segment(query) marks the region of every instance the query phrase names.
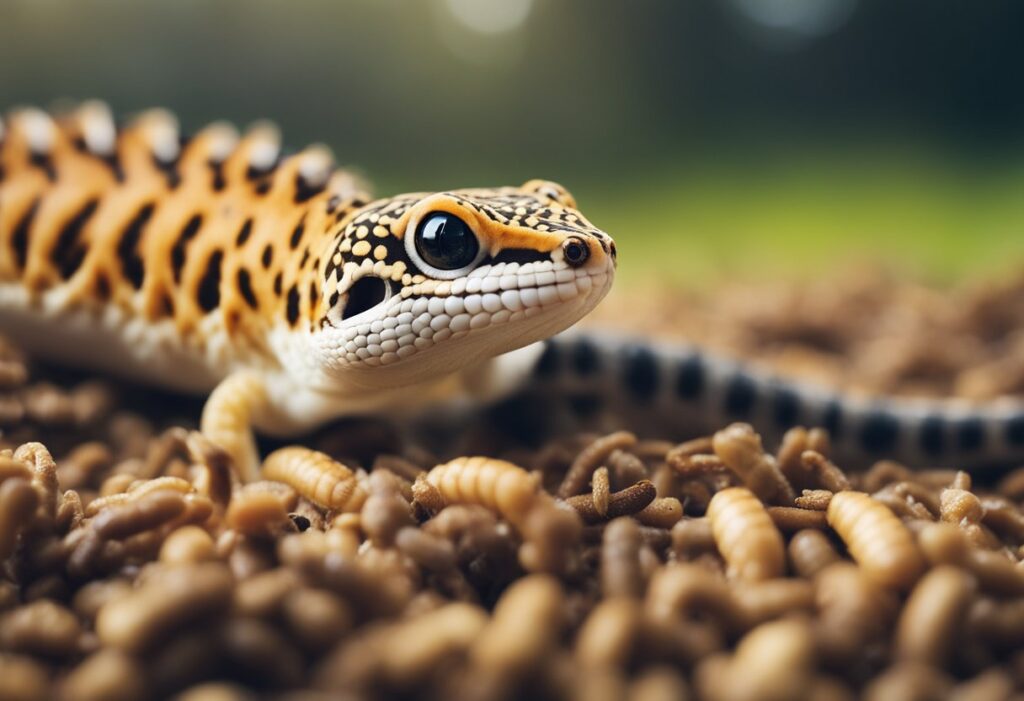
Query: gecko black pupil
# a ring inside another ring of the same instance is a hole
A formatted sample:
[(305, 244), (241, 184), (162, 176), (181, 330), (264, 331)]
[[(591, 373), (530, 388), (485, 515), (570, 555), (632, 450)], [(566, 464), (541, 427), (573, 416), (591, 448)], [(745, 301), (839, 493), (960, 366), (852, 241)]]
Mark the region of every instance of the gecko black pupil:
[(583, 264), (589, 256), (589, 249), (583, 242), (571, 237), (563, 245), (563, 251), (566, 262), (573, 266), (578, 266)]
[(415, 246), (418, 253), (427, 264), (442, 270), (454, 270), (467, 266), (475, 260), (479, 250), (479, 244), (475, 236), (466, 223), (454, 215), (443, 212), (434, 212), (425, 216), (416, 232)]

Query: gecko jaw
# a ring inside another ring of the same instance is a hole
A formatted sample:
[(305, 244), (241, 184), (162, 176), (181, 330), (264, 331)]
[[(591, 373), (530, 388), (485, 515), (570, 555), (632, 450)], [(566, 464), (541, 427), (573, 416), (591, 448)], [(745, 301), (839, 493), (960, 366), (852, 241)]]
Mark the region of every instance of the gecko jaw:
[(481, 266), (466, 276), (452, 281), (430, 280), (407, 287), (381, 305), (375, 318), (324, 330), (323, 343), (318, 344), (320, 359), (325, 366), (339, 370), (408, 365), (410, 360), (440, 345), (462, 341), (463, 350), (486, 357), (500, 354), (542, 339), (566, 328), (590, 311), (610, 289), (614, 274), (614, 262), (609, 258), (602, 264), (577, 268), (549, 261), (522, 264), (508, 263)]

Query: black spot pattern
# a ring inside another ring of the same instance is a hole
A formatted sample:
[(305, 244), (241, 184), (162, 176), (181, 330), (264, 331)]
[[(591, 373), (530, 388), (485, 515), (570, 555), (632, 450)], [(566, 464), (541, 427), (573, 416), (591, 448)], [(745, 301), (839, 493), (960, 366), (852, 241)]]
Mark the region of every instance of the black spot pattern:
[(324, 190), (326, 183), (315, 186), (310, 185), (303, 177), (297, 175), (295, 185), (295, 192), (294, 201), (297, 203), (302, 203), (310, 199)]
[(568, 403), (571, 410), (576, 416), (582, 419), (587, 419), (592, 417), (601, 409), (602, 402), (600, 397), (593, 395), (573, 395), (568, 397)]
[(965, 417), (957, 421), (955, 425), (955, 434), (957, 442), (957, 449), (963, 452), (973, 452), (978, 450), (984, 445), (985, 431), (985, 427), (983, 422), (980, 417)]
[(51, 258), (58, 269), (62, 279), (68, 279), (78, 270), (86, 254), (86, 248), (79, 239), (85, 225), (95, 212), (98, 206), (98, 200), (93, 199), (88, 202), (66, 222), (51, 253)]
[(876, 409), (866, 416), (860, 430), (859, 436), (861, 445), (866, 452), (875, 454), (892, 450), (896, 445), (899, 435), (900, 426), (898, 420), (894, 415), (883, 409)]
[(832, 438), (837, 438), (842, 434), (844, 412), (842, 404), (839, 399), (831, 399), (825, 406), (823, 410), (821, 422), (821, 427), (828, 431)]
[(296, 250), (301, 242), (304, 231), (304, 221), (300, 221), (293, 231), (289, 241), (289, 245), (292, 250)]
[(237, 272), (237, 285), (240, 293), (243, 297), (248, 305), (254, 310), (258, 309), (258, 301), (255, 295), (252, 287), (250, 274), (248, 270), (244, 268), (240, 268)]
[(640, 345), (635, 345), (625, 348), (623, 362), (623, 381), (630, 394), (635, 398), (642, 401), (651, 399), (656, 392), (658, 384), (658, 372), (657, 359), (650, 348)]
[(534, 374), (539, 377), (549, 377), (554, 375), (557, 369), (559, 361), (559, 349), (556, 343), (551, 341), (544, 342), (544, 350), (534, 369)]
[(223, 190), (226, 186), (226, 182), (224, 174), (224, 165), (223, 161), (210, 160), (208, 163), (212, 173), (211, 185), (213, 190), (218, 192)]
[(792, 387), (782, 384), (778, 384), (772, 387), (771, 396), (772, 413), (777, 426), (781, 428), (791, 428), (800, 422), (801, 402), (798, 394)]
[(236, 246), (243, 246), (249, 239), (251, 235), (253, 225), (253, 221), (250, 217), (243, 224), (236, 238)]
[(706, 378), (706, 373), (703, 358), (698, 354), (694, 354), (681, 361), (678, 367), (675, 389), (676, 395), (682, 400), (694, 400), (700, 398), (705, 390)]
[(934, 414), (923, 419), (920, 426), (919, 439), (919, 445), (921, 449), (926, 455), (935, 456), (942, 454), (945, 449), (946, 443), (946, 421), (940, 416)]
[(299, 316), (300, 294), (296, 285), (292, 285), (288, 291), (287, 296), (286, 317), (289, 325), (293, 326), (297, 323)]
[(572, 348), (572, 363), (576, 373), (582, 376), (587, 376), (592, 375), (600, 369), (600, 357), (596, 347), (592, 341), (585, 337), (581, 337), (575, 342)]
[(19, 271), (24, 269), (27, 261), (29, 242), (29, 236), (33, 222), (40, 204), (40, 198), (37, 197), (18, 221), (14, 229), (12, 236), (12, 245)]
[(220, 292), (221, 270), (224, 255), (222, 250), (216, 249), (211, 254), (208, 260), (206, 269), (200, 281), (196, 296), (200, 307), (206, 314), (212, 311), (220, 305)]
[(273, 259), (273, 246), (267, 243), (263, 250), (261, 257), (261, 263), (264, 269), (269, 269), (272, 263)]
[(750, 415), (757, 400), (757, 386), (755, 381), (748, 375), (740, 370), (730, 379), (726, 388), (724, 400), (724, 409), (730, 416), (742, 418)]
[(1007, 442), (1013, 446), (1024, 446), (1024, 413), (1011, 417), (1006, 421), (1005, 428), (1005, 434)]
[(154, 212), (154, 203), (148, 203), (142, 207), (130, 221), (122, 234), (117, 246), (117, 252), (124, 276), (137, 291), (142, 287), (144, 276), (144, 263), (142, 257), (139, 253), (139, 245), (144, 228)]
[(180, 283), (182, 270), (184, 266), (186, 258), (186, 249), (188, 244), (196, 235), (202, 223), (202, 216), (197, 214), (190, 218), (182, 230), (171, 252), (171, 259), (173, 279), (176, 284)]

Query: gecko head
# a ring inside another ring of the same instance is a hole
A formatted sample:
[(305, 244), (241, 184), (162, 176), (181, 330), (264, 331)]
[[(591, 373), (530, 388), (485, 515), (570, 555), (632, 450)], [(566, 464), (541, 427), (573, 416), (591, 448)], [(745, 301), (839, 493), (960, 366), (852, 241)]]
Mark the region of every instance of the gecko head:
[(586, 221), (568, 191), (553, 182), (533, 180), (520, 187), (457, 190), (431, 194), (410, 194), (372, 202), (355, 213), (342, 226), (323, 265), (324, 311), (314, 345), (319, 363), (332, 377), (344, 373), (349, 380), (375, 387), (397, 387), (439, 377), (488, 358), (528, 345), (564, 330), (588, 313), (609, 291), (617, 262), (613, 239)]

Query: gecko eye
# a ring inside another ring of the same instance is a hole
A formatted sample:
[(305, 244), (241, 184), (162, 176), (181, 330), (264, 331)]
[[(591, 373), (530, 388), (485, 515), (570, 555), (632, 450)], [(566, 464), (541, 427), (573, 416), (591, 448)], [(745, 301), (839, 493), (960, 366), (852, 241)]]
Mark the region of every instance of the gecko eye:
[(480, 249), (479, 243), (475, 235), (466, 223), (454, 215), (444, 212), (435, 212), (425, 215), (415, 232), (415, 245), (416, 251), (426, 264), (440, 270), (447, 271), (456, 270), (470, 265), (475, 261)]

